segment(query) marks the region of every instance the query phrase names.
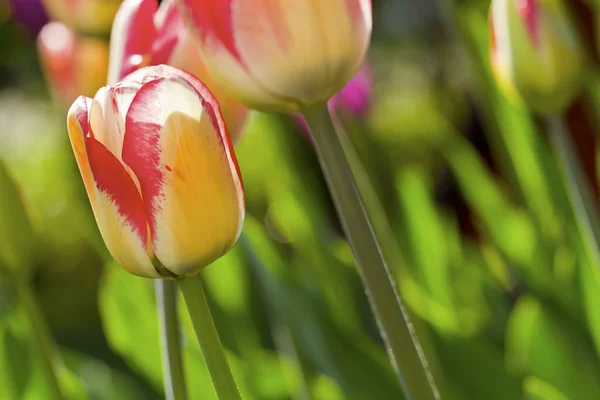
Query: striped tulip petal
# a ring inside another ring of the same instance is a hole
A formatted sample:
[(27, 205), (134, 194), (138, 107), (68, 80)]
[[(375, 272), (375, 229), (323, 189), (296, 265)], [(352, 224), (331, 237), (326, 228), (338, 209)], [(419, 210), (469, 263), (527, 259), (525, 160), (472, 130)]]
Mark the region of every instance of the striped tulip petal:
[(93, 99), (79, 97), (71, 108), (68, 115), (68, 130), (74, 152), (99, 229), (111, 254), (120, 265), (131, 273), (142, 276), (157, 277), (159, 276), (152, 263), (149, 254), (146, 212), (141, 197), (133, 180), (120, 161), (99, 141), (95, 137), (89, 122), (89, 113), (93, 106)]
[(111, 34), (110, 59), (108, 82), (111, 84), (118, 82), (121, 78), (139, 68), (144, 66), (146, 55), (150, 52), (156, 32), (153, 21), (154, 15), (158, 8), (157, 0), (128, 0), (123, 2), (116, 15)]
[(149, 221), (154, 251), (158, 260), (170, 271), (178, 275), (187, 275), (195, 273), (228, 251), (239, 237), (244, 215), (244, 204), (241, 178), (224, 123), (211, 95), (196, 78), (188, 76), (189, 82), (182, 73), (150, 80), (138, 91), (127, 113), (126, 132), (123, 147), (123, 160), (138, 177)]

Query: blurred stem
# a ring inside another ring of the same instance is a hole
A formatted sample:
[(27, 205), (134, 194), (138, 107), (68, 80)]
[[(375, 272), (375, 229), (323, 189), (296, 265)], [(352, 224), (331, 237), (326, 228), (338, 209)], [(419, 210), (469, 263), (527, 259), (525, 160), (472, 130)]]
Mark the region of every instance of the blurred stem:
[(320, 163), (341, 221), (342, 226), (353, 252), (369, 300), (382, 334), (392, 363), (399, 376), (408, 399), (437, 399), (439, 396), (419, 342), (407, 313), (397, 292), (394, 278), (390, 273), (371, 223), (363, 205), (363, 200), (339, 136), (334, 127), (326, 104), (322, 103), (302, 111), (311, 129), (315, 142)]
[(600, 269), (600, 252), (599, 243), (600, 233), (598, 212), (595, 206), (592, 193), (574, 148), (567, 125), (562, 116), (552, 116), (546, 121), (552, 145), (559, 161), (565, 186), (567, 190), (569, 201), (574, 215), (578, 230), (593, 264)]
[(21, 302), (27, 313), (31, 326), (36, 346), (42, 363), (43, 373), (45, 374), (49, 389), (54, 399), (58, 400), (62, 400), (66, 399), (60, 386), (57, 374), (61, 364), (60, 355), (52, 338), (51, 332), (47, 325), (46, 321), (29, 281), (19, 277), (15, 277), (14, 282), (17, 291)]
[(187, 399), (186, 385), (182, 359), (180, 339), (179, 324), (177, 313), (177, 286), (175, 281), (164, 279), (155, 279), (155, 289), (158, 315), (159, 319), (163, 367), (164, 387), (166, 400), (183, 400)]
[(202, 282), (199, 277), (182, 279), (177, 282), (185, 300), (203, 357), (216, 392), (218, 399), (223, 400), (241, 400), (241, 396), (228, 363), (225, 353), (210, 311), (203, 287)]

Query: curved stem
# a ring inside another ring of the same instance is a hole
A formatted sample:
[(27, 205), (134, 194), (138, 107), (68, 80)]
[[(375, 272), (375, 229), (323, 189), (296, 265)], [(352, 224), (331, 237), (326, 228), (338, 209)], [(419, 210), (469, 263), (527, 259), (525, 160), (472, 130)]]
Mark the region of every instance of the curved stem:
[(182, 279), (178, 281), (179, 287), (183, 294), (200, 347), (205, 362), (215, 389), (217, 396), (220, 400), (242, 400), (230, 368), (208, 305), (201, 280), (197, 278), (192, 278)]
[(186, 400), (187, 396), (180, 341), (179, 323), (177, 313), (177, 289), (175, 281), (164, 279), (157, 279), (155, 282), (155, 289), (158, 315), (159, 319), (164, 381), (165, 397), (168, 400)]
[(17, 291), (21, 302), (27, 313), (31, 326), (38, 352), (41, 358), (43, 371), (47, 381), (49, 389), (54, 399), (59, 400), (63, 400), (66, 398), (63, 393), (58, 380), (57, 373), (61, 362), (59, 354), (38, 302), (29, 282), (24, 279), (16, 278), (14, 282)]
[(334, 127), (326, 103), (302, 110), (311, 130), (315, 141), (320, 163), (342, 224), (346, 236), (352, 249), (368, 298), (377, 321), (393, 365), (399, 376), (408, 399), (438, 399), (439, 395), (432, 377), (426, 360), (408, 314), (397, 292), (395, 281), (389, 270), (379, 242), (363, 203), (362, 197), (337, 132)]

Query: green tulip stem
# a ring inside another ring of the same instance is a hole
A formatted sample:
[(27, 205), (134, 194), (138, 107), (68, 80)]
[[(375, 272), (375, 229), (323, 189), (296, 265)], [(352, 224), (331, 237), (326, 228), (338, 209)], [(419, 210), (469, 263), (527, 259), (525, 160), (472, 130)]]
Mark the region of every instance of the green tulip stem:
[(197, 337), (204, 360), (219, 400), (240, 400), (241, 396), (228, 363), (224, 350), (211, 314), (200, 277), (182, 279), (178, 281), (181, 290), (190, 315), (193, 327)]
[(352, 249), (367, 295), (387, 348), (388, 354), (401, 382), (408, 399), (423, 400), (438, 399), (439, 395), (436, 389), (420, 344), (416, 336), (407, 311), (403, 305), (396, 288), (396, 281), (390, 272), (375, 231), (364, 206), (362, 194), (354, 176), (344, 149), (349, 143), (343, 142), (335, 128), (328, 111), (327, 104), (323, 103), (307, 108), (302, 111), (311, 129), (315, 142), (319, 160), (346, 236)]
[(179, 324), (177, 312), (177, 285), (174, 280), (162, 279), (155, 280), (155, 289), (158, 315), (159, 319), (163, 367), (164, 387), (166, 400), (186, 400), (187, 396), (185, 378), (183, 366), (180, 338)]
[(591, 190), (579, 161), (571, 139), (569, 130), (563, 118), (558, 115), (547, 119), (546, 123), (553, 149), (558, 159), (569, 200), (579, 233), (582, 238), (590, 260), (596, 268), (600, 268), (600, 221)]
[(52, 338), (51, 332), (46, 322), (43, 314), (29, 281), (21, 278), (16, 278), (14, 284), (19, 296), (20, 301), (28, 316), (34, 337), (35, 346), (41, 359), (43, 372), (46, 378), (49, 390), (53, 398), (57, 400), (63, 400), (67, 397), (65, 397), (59, 383), (57, 373), (60, 369), (62, 362), (57, 348)]

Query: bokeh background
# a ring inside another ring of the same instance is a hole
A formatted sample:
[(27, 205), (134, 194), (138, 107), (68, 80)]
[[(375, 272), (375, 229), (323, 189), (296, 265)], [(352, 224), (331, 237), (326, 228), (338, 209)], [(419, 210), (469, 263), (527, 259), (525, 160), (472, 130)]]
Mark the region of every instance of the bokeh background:
[[(556, 400), (600, 399), (600, 275), (576, 227), (557, 160), (547, 139), (545, 125), (520, 106), (509, 103), (493, 83), (488, 60), (488, 0), (373, 0), (374, 32), (365, 77), (339, 101), (336, 110), (367, 171), (392, 228), (388, 239), (397, 243), (396, 260), (391, 265), (444, 399), (504, 400), (519, 399)], [(14, 284), (16, 274), (31, 284), (64, 360), (60, 377), (72, 399), (163, 399), (158, 327), (152, 281), (128, 275), (110, 260), (96, 227), (67, 136), (65, 120), (69, 103), (79, 94), (92, 95), (105, 81), (110, 22), (118, 0), (43, 0), (0, 0), (0, 161), (4, 176), (0, 183), (0, 399), (49, 399), (29, 320)], [(236, 148), (246, 190), (248, 213), (242, 242), (202, 274), (216, 322), (245, 399), (355, 399), (390, 400), (403, 398), (368, 305), (348, 244), (344, 239), (309, 137), (296, 118), (253, 113)], [(596, 143), (599, 136), (600, 84), (596, 70), (594, 9), (581, 1), (570, 1), (590, 53), (585, 89), (566, 115), (585, 175), (597, 202)], [(215, 399), (214, 393), (186, 313), (182, 308), (185, 367), (191, 399)], [(66, 44), (64, 57), (47, 59), (35, 40), (49, 17), (66, 23), (46, 32), (57, 47)], [(92, 21), (74, 9), (81, 2), (99, 8)], [(9, 255), (22, 264), (18, 273), (4, 265)], [(13, 180), (21, 199), (13, 196)]]

